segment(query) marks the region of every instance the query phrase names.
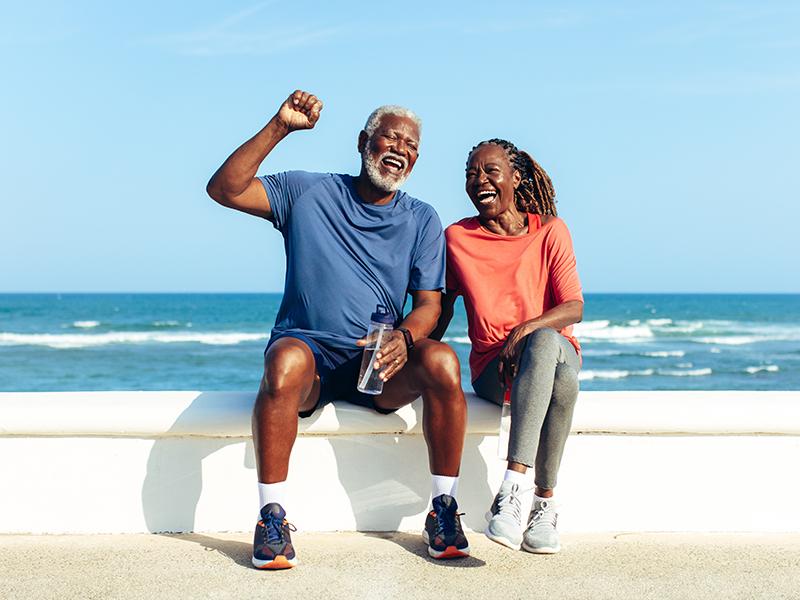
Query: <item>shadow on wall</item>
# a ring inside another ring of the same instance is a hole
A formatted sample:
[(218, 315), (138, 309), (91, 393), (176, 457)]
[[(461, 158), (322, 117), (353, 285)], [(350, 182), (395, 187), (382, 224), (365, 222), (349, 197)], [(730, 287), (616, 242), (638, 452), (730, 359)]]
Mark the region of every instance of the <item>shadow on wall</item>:
[[(358, 531), (398, 530), (403, 519), (424, 512), (429, 507), (430, 479), (426, 446), (421, 435), (383, 435), (331, 436), (328, 440), (335, 456), (339, 480), (350, 502)], [(200, 393), (171, 426), (166, 437), (156, 438), (151, 449), (142, 490), (143, 511), (148, 531), (154, 533), (195, 531), (196, 510), (203, 490), (202, 460), (229, 445), (242, 443), (242, 438), (193, 438), (186, 434), (197, 430), (198, 424), (205, 423), (201, 429), (206, 429), (209, 415), (219, 415), (219, 403), (234, 401), (238, 405), (224, 414), (235, 415), (237, 423), (225, 430), (241, 430), (244, 425), (240, 419), (247, 419), (247, 426), (254, 397), (216, 393)], [(483, 515), (492, 500), (492, 492), (487, 484), (487, 466), (479, 450), (484, 435), (468, 435), (465, 444), (458, 496), (465, 526), (481, 531), (485, 525)], [(252, 496), (240, 504), (248, 505), (257, 493), (253, 442), (247, 439), (242, 458), (242, 467), (252, 471)], [(407, 426), (402, 418), (394, 414), (375, 417), (393, 420), (399, 432)], [(338, 419), (345, 419), (356, 407), (345, 404), (346, 410), (334, 405)], [(321, 410), (303, 421), (306, 425), (318, 420)], [(249, 406), (241, 404), (242, 398), (250, 402)], [(380, 471), (374, 468), (376, 464), (384, 467)], [(232, 508), (240, 502), (231, 502)]]
[[(377, 436), (332, 436), (329, 441), (336, 458), (339, 479), (349, 499), (358, 531), (399, 531), (403, 519), (428, 510), (430, 506), (431, 478), (426, 445), (421, 435), (384, 435)], [(484, 435), (466, 435), (458, 493), (459, 511), (466, 513), (461, 521), (471, 529), (482, 530), (485, 526), (484, 514), (491, 503), (493, 495), (487, 483), (487, 466), (479, 450)], [(405, 421), (396, 414), (380, 415), (380, 419), (393, 419), (399, 431), (406, 427)], [(414, 405), (417, 421), (422, 422), (422, 409)], [(380, 471), (366, 467), (377, 463), (385, 468)], [(334, 404), (338, 414), (342, 411)], [(394, 442), (387, 444), (387, 438)]]

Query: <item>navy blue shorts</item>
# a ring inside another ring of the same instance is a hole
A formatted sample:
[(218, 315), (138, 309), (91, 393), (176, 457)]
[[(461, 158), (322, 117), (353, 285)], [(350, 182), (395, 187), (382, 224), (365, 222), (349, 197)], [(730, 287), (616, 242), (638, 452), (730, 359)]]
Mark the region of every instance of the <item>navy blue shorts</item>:
[(330, 403), (337, 401), (346, 401), (350, 403), (370, 408), (381, 414), (392, 414), (396, 409), (385, 409), (377, 407), (374, 402), (375, 395), (361, 393), (356, 389), (362, 358), (362, 350), (356, 347), (352, 351), (337, 349), (333, 350), (325, 347), (306, 335), (293, 332), (274, 334), (270, 339), (265, 350), (265, 354), (275, 341), (284, 337), (292, 337), (305, 343), (311, 350), (315, 360), (316, 371), (320, 378), (320, 395), (317, 403), (311, 410), (299, 412), (299, 417), (304, 418), (310, 416), (318, 409)]

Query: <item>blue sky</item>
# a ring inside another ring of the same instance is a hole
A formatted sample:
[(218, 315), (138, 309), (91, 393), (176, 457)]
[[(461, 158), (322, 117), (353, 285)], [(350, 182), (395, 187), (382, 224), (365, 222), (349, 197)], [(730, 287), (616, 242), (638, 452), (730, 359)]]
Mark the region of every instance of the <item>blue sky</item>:
[(504, 136), (532, 153), (554, 178), (561, 214), (571, 229), (586, 292), (800, 292), (800, 141), (800, 5), (793, 2), (710, 3), (520, 2), (286, 3), (176, 3), (14, 2), (0, 7), (0, 63), (4, 83), (0, 101), (0, 291), (278, 291), (282, 288), (284, 257), (281, 237), (267, 222), (218, 207), (204, 194), (206, 180), (232, 150), (261, 127), (294, 88), (310, 89), (326, 102), (317, 129), (292, 135), (266, 160), (261, 172), (294, 169), (357, 172), (356, 137), (368, 113), (380, 103), (406, 104), (424, 119), (421, 157), (405, 189), (436, 207), (445, 225), (473, 212), (463, 190), (465, 154), (480, 139)]

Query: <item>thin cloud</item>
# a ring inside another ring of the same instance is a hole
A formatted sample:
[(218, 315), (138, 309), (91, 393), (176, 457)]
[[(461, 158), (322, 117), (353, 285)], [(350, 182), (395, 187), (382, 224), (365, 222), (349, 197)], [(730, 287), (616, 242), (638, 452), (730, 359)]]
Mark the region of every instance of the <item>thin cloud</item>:
[(279, 53), (289, 49), (307, 46), (327, 40), (341, 33), (343, 29), (339, 27), (279, 27), (271, 28), (255, 27), (264, 21), (252, 18), (276, 2), (262, 2), (232, 14), (210, 26), (191, 31), (166, 34), (149, 38), (145, 42), (152, 44), (162, 46), (184, 55), (195, 56), (254, 55), (263, 55)]

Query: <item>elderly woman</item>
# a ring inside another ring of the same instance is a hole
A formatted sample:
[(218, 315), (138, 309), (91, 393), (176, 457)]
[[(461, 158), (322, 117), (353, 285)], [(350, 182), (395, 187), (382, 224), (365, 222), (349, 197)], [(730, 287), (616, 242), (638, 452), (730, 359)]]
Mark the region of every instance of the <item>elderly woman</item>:
[[(447, 227), (447, 288), (440, 322), (434, 335), (442, 336), (452, 317), (456, 296), (464, 297), (471, 343), (470, 366), (475, 394), (499, 405), (510, 388), (511, 423), (506, 475), (487, 515), (486, 535), (492, 540), (515, 549), (523, 548), (532, 553), (554, 553), (560, 550), (553, 493), (564, 447), (569, 433), (579, 386), (580, 344), (571, 334), (573, 324), (582, 320), (583, 299), (570, 236), (565, 223), (556, 216), (555, 194), (550, 178), (531, 156), (506, 140), (494, 139), (479, 143), (469, 154), (466, 173), (466, 192), (479, 213)], [(528, 489), (526, 471), (532, 466), (535, 471), (535, 493), (530, 517), (523, 533), (520, 495)]]

